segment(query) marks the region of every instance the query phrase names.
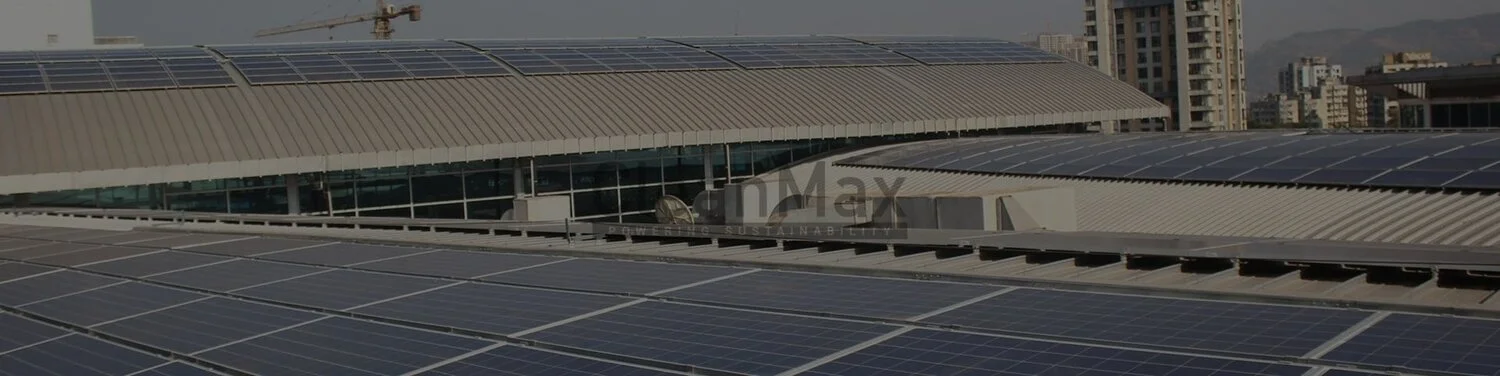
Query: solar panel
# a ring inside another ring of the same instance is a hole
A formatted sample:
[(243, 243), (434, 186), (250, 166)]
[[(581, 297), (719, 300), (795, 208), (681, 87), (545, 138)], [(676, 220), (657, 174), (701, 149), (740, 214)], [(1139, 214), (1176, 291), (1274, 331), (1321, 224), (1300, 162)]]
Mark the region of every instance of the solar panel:
[(1127, 178), (1150, 179), (1173, 179), (1190, 171), (1194, 170), (1194, 168), (1177, 166), (1150, 166), (1123, 176)]
[(49, 271), (56, 270), (56, 268), (20, 263), (0, 263), (0, 283), (47, 272)]
[(654, 302), (645, 302), (523, 336), (530, 340), (603, 352), (745, 374), (776, 374), (790, 369), (892, 331), (896, 327), (884, 325)]
[(235, 294), (288, 303), (328, 309), (341, 310), (434, 288), (452, 283), (443, 280), (370, 273), (342, 270), (336, 270), (331, 272), (315, 274), (284, 281), (234, 291)]
[(720, 37), (676, 37), (667, 39), (675, 42), (697, 46), (733, 46), (756, 45), (792, 45), (825, 44), (862, 44), (859, 42), (839, 37), (807, 35), (808, 36), (742, 36)]
[(123, 259), (81, 266), (82, 269), (115, 275), (120, 275), (137, 278), (157, 274), (219, 262), (227, 261), (231, 258), (174, 251), (167, 251), (158, 253), (142, 255)]
[(542, 39), (500, 40), (456, 40), (482, 50), (544, 49), (551, 48), (565, 49), (570, 48), (607, 48), (630, 47), (683, 47), (679, 44), (664, 40), (644, 38), (614, 38), (610, 39)]
[(0, 51), (0, 63), (28, 63), (37, 61), (37, 56), (35, 52), (31, 51)]
[(303, 248), (332, 243), (325, 241), (319, 241), (273, 238), (251, 238), (235, 241), (194, 246), (187, 248), (187, 250), (233, 256), (250, 256), (297, 248)]
[(563, 259), (553, 257), (485, 252), (446, 251), (445, 250), (414, 255), (359, 265), (360, 269), (459, 278), (474, 278), (513, 269), (558, 261)]
[(1468, 171), (1481, 169), (1495, 162), (1494, 158), (1462, 158), (1438, 156), (1423, 159), (1402, 168), (1420, 170), (1443, 171)]
[(41, 69), (39, 64), (0, 64), (0, 93), (23, 93), (44, 92), (47, 90)]
[(0, 354), (19, 348), (69, 334), (69, 332), (55, 327), (7, 313), (0, 313), (0, 333), (5, 333), (0, 338)]
[(355, 312), (441, 326), (506, 335), (630, 301), (625, 298), (481, 284), (468, 283), (406, 297), (358, 309)]
[(734, 65), (720, 58), (699, 50), (678, 46), (673, 47), (570, 48), (566, 49), (493, 50), (489, 52), (524, 74), (547, 74), (660, 71), (734, 69)]
[(58, 92), (111, 90), (114, 88), (101, 62), (50, 62), (41, 64), (42, 70), (50, 91)]
[(97, 248), (98, 245), (66, 243), (52, 243), (8, 250), (0, 253), (0, 259), (23, 260), (28, 260), (56, 255), (64, 254)]
[(523, 347), (506, 345), (450, 363), (418, 375), (445, 376), (523, 376), (527, 375), (588, 376), (604, 375), (617, 376), (663, 376), (675, 374), (611, 362), (580, 357)]
[(1228, 181), (1237, 176), (1243, 175), (1254, 168), (1245, 167), (1203, 167), (1184, 173), (1176, 178), (1186, 180), (1211, 181)]
[(947, 36), (852, 36), (851, 39), (873, 44), (894, 44), (917, 43), (929, 44), (952, 43), (1007, 43), (1006, 41), (990, 38)]
[(1418, 170), (1403, 170), (1390, 171), (1369, 181), (1368, 184), (1377, 186), (1421, 188), (1440, 187), (1447, 182), (1464, 175), (1465, 171), (1440, 171)]
[(1500, 171), (1472, 171), (1453, 181), (1448, 183), (1442, 187), (1446, 188), (1475, 189), (1500, 189)]
[(227, 57), (309, 54), (352, 53), (363, 53), (405, 51), (458, 50), (466, 49), (465, 46), (445, 41), (433, 40), (395, 40), (387, 41), (330, 42), (326, 43), (273, 44), (214, 46), (210, 46)]
[(149, 240), (187, 236), (184, 234), (175, 234), (148, 232), (135, 232), (133, 231), (120, 233), (113, 235), (94, 237), (80, 240), (79, 243), (85, 243), (109, 245), (119, 245), (135, 243)]
[(250, 57), (237, 57), (231, 58), (231, 62), (242, 72), (248, 82), (252, 84), (299, 83), (307, 81), (290, 64), (285, 58), (277, 56), (254, 56)]
[(174, 79), (179, 87), (200, 87), (229, 86), (234, 84), (228, 73), (217, 61), (210, 59), (177, 59), (173, 60), (164, 60), (163, 64), (167, 71)]
[(1366, 372), (1349, 370), (1339, 369), (1330, 369), (1321, 374), (1321, 376), (1379, 376), (1385, 374)]
[(692, 265), (634, 262), (624, 262), (588, 259), (576, 259), (568, 261), (499, 274), (483, 278), (484, 280), (525, 285), (580, 290), (643, 294), (741, 272), (741, 269)]
[(334, 266), (343, 266), (396, 257), (413, 255), (431, 251), (426, 249), (358, 244), (348, 243), (334, 243), (330, 244), (257, 256), (266, 259), (298, 263)]
[(355, 374), (400, 375), (494, 344), (487, 341), (336, 317), (322, 320), (248, 340), (198, 354), (202, 358), (255, 374), (270, 375), (351, 375)]
[(147, 277), (147, 279), (166, 283), (213, 291), (224, 292), (305, 275), (326, 270), (315, 267), (247, 260), (238, 260)]
[(1350, 169), (1328, 168), (1314, 171), (1294, 180), (1294, 183), (1315, 184), (1359, 185), (1386, 172), (1388, 170), (1376, 169)]
[(996, 291), (998, 287), (979, 285), (840, 276), (784, 272), (757, 272), (672, 292), (665, 295), (675, 298), (812, 312), (844, 314), (893, 319), (906, 319)]
[(135, 282), (116, 285), (40, 302), (21, 306), (26, 311), (76, 325), (86, 327), (207, 297), (207, 295)]
[(1025, 376), (1049, 374), (1068, 375), (1302, 375), (1309, 370), (1304, 366), (1183, 355), (989, 336), (985, 335), (919, 329), (897, 336), (815, 368), (803, 375), (866, 375), (870, 376), (939, 375), (996, 375)]
[(132, 376), (212, 376), (221, 374), (180, 362), (173, 362), (144, 371), (133, 374)]
[(973, 328), (1042, 334), (1140, 344), (1258, 354), (1295, 356), (1305, 354), (1368, 316), (1367, 312), (1212, 301), (1203, 301), (1061, 291), (1019, 289), (923, 320), (927, 322)]
[(232, 299), (216, 297), (97, 326), (95, 330), (141, 343), (179, 353), (190, 354), (316, 319), (325, 316), (318, 314)]
[(160, 251), (156, 249), (109, 246), (101, 247), (62, 254), (36, 258), (28, 261), (44, 264), (58, 266), (76, 266), (140, 255)]
[(156, 357), (149, 354), (81, 335), (71, 335), (0, 355), (0, 374), (9, 375), (35, 375), (104, 376), (127, 375), (165, 363), (166, 359)]
[(1289, 183), (1295, 181), (1300, 177), (1315, 171), (1310, 168), (1259, 168), (1247, 172), (1234, 178), (1235, 181), (1246, 182), (1269, 183)]
[(27, 278), (0, 283), (0, 305), (18, 306), (77, 292), (88, 290), (123, 281), (119, 279), (99, 276), (64, 270), (57, 272), (37, 275)]
[(918, 62), (884, 49), (867, 45), (852, 44), (850, 45), (748, 45), (707, 47), (707, 50), (747, 68), (835, 67), (844, 66), (879, 66), (902, 65), (919, 65)]
[(1041, 50), (1010, 42), (992, 43), (934, 44), (919, 44), (913, 43), (880, 45), (883, 47), (918, 60), (924, 63), (936, 65), (954, 64), (1011, 63), (1060, 62), (1066, 60), (1061, 57)]
[(178, 248), (189, 247), (197, 245), (251, 238), (253, 236), (239, 235), (195, 234), (186, 234), (188, 235), (161, 238), (129, 243), (130, 246), (137, 247), (168, 248)]
[(15, 239), (6, 243), (0, 244), (0, 258), (6, 258), (2, 255), (9, 252), (18, 250), (46, 245), (57, 244), (53, 242), (36, 240), (22, 239)]
[(1500, 374), (1500, 321), (1406, 314), (1391, 314), (1320, 358), (1335, 361), (1474, 375), (1489, 375)]

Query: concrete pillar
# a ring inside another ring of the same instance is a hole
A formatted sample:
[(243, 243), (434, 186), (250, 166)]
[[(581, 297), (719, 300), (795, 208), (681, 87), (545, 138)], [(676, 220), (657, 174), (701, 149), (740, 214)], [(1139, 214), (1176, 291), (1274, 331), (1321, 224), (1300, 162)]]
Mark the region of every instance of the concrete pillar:
[[(531, 158), (517, 158), (512, 169), (513, 189), (517, 198), (523, 197), (530, 192), (534, 192), (535, 187), (534, 182), (535, 178), (533, 162)], [(530, 180), (526, 180), (529, 172)]]
[(1422, 110), (1421, 118), (1422, 118), (1421, 128), (1433, 128), (1432, 117), (1432, 104), (1427, 101), (1423, 101), (1420, 107)]
[(295, 174), (290, 174), (285, 176), (287, 200), (288, 200), (287, 207), (289, 214), (294, 215), (301, 214), (300, 201), (300, 176)]
[[(703, 151), (704, 155), (703, 159), (704, 181), (706, 191), (713, 189), (714, 180), (713, 157), (713, 146), (704, 146)], [(692, 198), (684, 198), (687, 200), (692, 200)]]

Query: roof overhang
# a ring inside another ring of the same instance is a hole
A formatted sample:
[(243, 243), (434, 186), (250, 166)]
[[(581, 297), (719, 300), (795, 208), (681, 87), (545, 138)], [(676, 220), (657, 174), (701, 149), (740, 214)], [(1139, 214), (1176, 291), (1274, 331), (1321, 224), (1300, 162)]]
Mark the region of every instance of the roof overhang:
[(1347, 78), (1347, 83), (1390, 98), (1399, 99), (1413, 98), (1422, 99), (1453, 97), (1486, 97), (1500, 95), (1500, 65), (1477, 65), (1441, 68), (1429, 68), (1382, 74), (1369, 74)]

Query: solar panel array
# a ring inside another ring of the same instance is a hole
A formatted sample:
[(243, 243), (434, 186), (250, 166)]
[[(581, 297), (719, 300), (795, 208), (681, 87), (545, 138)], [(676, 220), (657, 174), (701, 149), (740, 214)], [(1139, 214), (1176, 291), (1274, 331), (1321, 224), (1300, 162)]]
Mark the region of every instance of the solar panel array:
[(1066, 58), (1040, 49), (1009, 41), (980, 38), (946, 37), (897, 36), (895, 37), (857, 37), (853, 38), (902, 54), (932, 65), (963, 64), (1034, 63), (1065, 62)]
[(0, 94), (54, 93), (232, 86), (234, 81), (212, 55), (200, 48), (138, 48), (67, 51), (32, 51), (0, 52)]
[(496, 61), (463, 45), (446, 41), (429, 40), (423, 41), (345, 42), (332, 43), (213, 46), (215, 50), (227, 57), (245, 76), (251, 85), (396, 80), (427, 78), (442, 78), (504, 76), (512, 74)]
[(825, 36), (779, 36), (753, 37), (726, 37), (672, 38), (677, 42), (697, 47), (729, 60), (748, 69), (811, 67), (921, 65), (917, 61), (883, 48), (848, 39)]
[(1491, 133), (1413, 134), (1360, 134), (1287, 136), (1261, 133), (1233, 134), (1137, 135), (1051, 137), (1003, 137), (956, 141), (930, 141), (892, 148), (843, 160), (842, 164), (954, 171), (1048, 176), (1249, 183), (1298, 184), (1397, 188), (1500, 189), (1500, 135)]
[[(270, 238), (193, 234), (113, 235), (103, 230), (9, 231), (0, 239), (0, 307), (0, 318), (0, 374), (157, 374), (398, 375), (578, 374), (661, 375), (696, 373), (846, 375), (1031, 375), (1035, 374), (1162, 375), (1179, 374), (1302, 375), (1331, 361), (1340, 365), (1329, 374), (1359, 374), (1359, 369), (1484, 375), (1500, 372), (1500, 321), (1407, 314), (1380, 316), (1357, 310), (1168, 298), (718, 267), (395, 247)], [(32, 261), (84, 253), (99, 255), (56, 267)], [(17, 239), (29, 236), (79, 240), (71, 242)], [(136, 252), (98, 254), (112, 248), (136, 248)], [(173, 250), (136, 244), (167, 244)]]

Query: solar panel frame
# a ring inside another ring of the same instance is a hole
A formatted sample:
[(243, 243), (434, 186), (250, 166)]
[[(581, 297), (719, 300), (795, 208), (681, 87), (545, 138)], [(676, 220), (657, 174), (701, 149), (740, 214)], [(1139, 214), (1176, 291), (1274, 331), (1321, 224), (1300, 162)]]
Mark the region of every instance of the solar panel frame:
[(160, 251), (156, 249), (112, 246), (104, 246), (90, 249), (49, 256), (35, 258), (27, 261), (56, 266), (73, 267), (98, 262), (127, 258)]
[(129, 282), (78, 293), (49, 300), (20, 306), (20, 308), (32, 313), (83, 327), (88, 327), (114, 320), (208, 297), (202, 294), (137, 282)]
[(166, 363), (166, 359), (83, 335), (73, 334), (0, 355), (0, 374), (11, 375), (39, 375), (50, 374), (55, 375), (86, 376), (95, 375), (102, 376), (127, 375)]
[(446, 250), (440, 250), (435, 252), (416, 254), (408, 256), (358, 265), (357, 269), (457, 278), (474, 278), (514, 269), (564, 260), (556, 257), (488, 252), (473, 252)]
[(180, 353), (189, 354), (325, 317), (325, 315), (235, 299), (214, 297), (170, 308), (97, 326), (95, 330), (152, 346)]
[(1473, 189), (1500, 189), (1500, 171), (1472, 171), (1443, 185), (1444, 188)]
[(803, 375), (857, 375), (880, 376), (929, 375), (991, 375), (1024, 376), (1048, 374), (1069, 375), (1178, 375), (1201, 374), (1249, 376), (1268, 375), (1301, 376), (1309, 370), (1308, 366), (1271, 363), (1093, 346), (925, 329), (918, 329), (883, 341), (809, 370)]
[(445, 280), (344, 270), (335, 270), (330, 272), (311, 274), (287, 280), (231, 291), (233, 294), (292, 304), (335, 310), (343, 310), (412, 293), (435, 288), (454, 283)]
[(1351, 169), (1326, 168), (1313, 171), (1293, 180), (1292, 182), (1302, 184), (1324, 184), (1347, 185), (1361, 185), (1370, 180), (1387, 172), (1389, 170), (1381, 169)]
[(5, 333), (0, 338), (0, 354), (19, 348), (61, 337), (70, 334), (69, 331), (8, 313), (0, 312), (0, 333)]
[(133, 374), (131, 376), (212, 376), (221, 375), (220, 373), (214, 372), (178, 361), (166, 364)]
[(1383, 366), (1392, 366), (1418, 370), (1480, 375), (1500, 374), (1500, 321), (1490, 320), (1397, 313), (1388, 316), (1336, 347), (1319, 358), (1326, 360)]
[(1009, 43), (1008, 41), (992, 38), (949, 36), (841, 36), (849, 39), (871, 44), (906, 44), (910, 43), (929, 44), (950, 44), (973, 43)]
[(514, 39), (510, 40), (498, 39), (492, 40), (476, 39), (454, 40), (481, 50), (550, 49), (593, 48), (644, 47), (683, 47), (682, 45), (666, 40), (647, 38), (600, 38), (598, 39)]
[(322, 245), (332, 244), (336, 242), (307, 240), (274, 238), (251, 238), (241, 240), (194, 246), (183, 248), (190, 251), (211, 253), (228, 256), (253, 256), (297, 248), (307, 248)]
[(868, 45), (854, 44), (840, 44), (836, 45), (733, 45), (704, 47), (709, 51), (748, 69), (818, 67), (891, 66), (921, 65), (921, 63), (891, 51)]
[(494, 342), (340, 317), (332, 317), (193, 355), (254, 374), (279, 375), (383, 374), (388, 375), (403, 374), (492, 345)]
[(54, 242), (50, 243), (0, 251), (0, 259), (18, 260), (29, 260), (44, 257), (81, 251), (101, 247), (97, 245)]
[(1370, 315), (1359, 311), (1218, 301), (1207, 301), (1022, 288), (921, 320), (928, 323), (986, 330), (1030, 333), (1143, 345), (1283, 356), (1300, 356), (1320, 346)]
[(881, 44), (882, 47), (930, 65), (975, 64), (1052, 62), (1065, 62), (1066, 59), (1054, 54), (1012, 42), (989, 42), (981, 43), (929, 44), (919, 43), (889, 43)]
[(31, 276), (55, 270), (58, 268), (22, 263), (0, 262), (0, 283), (2, 283), (17, 279)]
[(600, 260), (592, 259), (574, 259), (567, 261), (493, 275), (481, 279), (486, 281), (575, 290), (644, 294), (741, 272), (746, 269), (693, 265)]
[(1371, 185), (1394, 187), (1429, 188), (1441, 186), (1465, 174), (1465, 171), (1443, 171), (1400, 169), (1389, 171), (1366, 182)]
[(492, 50), (488, 52), (516, 69), (521, 74), (531, 75), (573, 73), (641, 72), (696, 70), (717, 70), (736, 69), (735, 65), (721, 58), (700, 50), (677, 45), (657, 47), (574, 48)]
[(514, 345), (506, 345), (464, 358), (420, 374), (431, 376), (488, 376), (492, 375), (513, 376), (539, 375), (558, 376), (594, 376), (599, 375), (622, 376), (664, 376), (676, 374), (619, 363), (610, 362)]
[(755, 36), (701, 37), (674, 37), (665, 39), (678, 43), (702, 47), (715, 46), (771, 45), (826, 45), (833, 44), (856, 45), (864, 43), (848, 39), (831, 36), (807, 35), (790, 35), (786, 36)]
[(428, 249), (349, 243), (331, 243), (322, 245), (261, 255), (256, 258), (288, 262), (324, 266), (345, 266), (404, 256), (410, 256), (434, 250)]
[(745, 374), (774, 374), (788, 370), (893, 331), (896, 327), (886, 325), (657, 302), (644, 302), (522, 336), (539, 342), (582, 348), (588, 350)]
[(328, 270), (316, 267), (250, 260), (235, 260), (226, 262), (146, 277), (147, 280), (218, 292), (227, 292), (265, 283), (303, 276)]
[(71, 271), (64, 270), (51, 273), (36, 275), (23, 279), (0, 283), (0, 305), (17, 306), (28, 304), (43, 300), (122, 282), (125, 280), (115, 278), (105, 277)]
[(894, 319), (907, 319), (997, 291), (1002, 287), (985, 285), (903, 280), (774, 271), (760, 271), (666, 293), (667, 297), (681, 299), (808, 312), (827, 313)]
[(503, 335), (508, 335), (627, 302), (632, 299), (613, 296), (595, 295), (474, 283), (467, 283), (405, 297), (353, 310), (358, 313), (446, 327), (464, 329)]

